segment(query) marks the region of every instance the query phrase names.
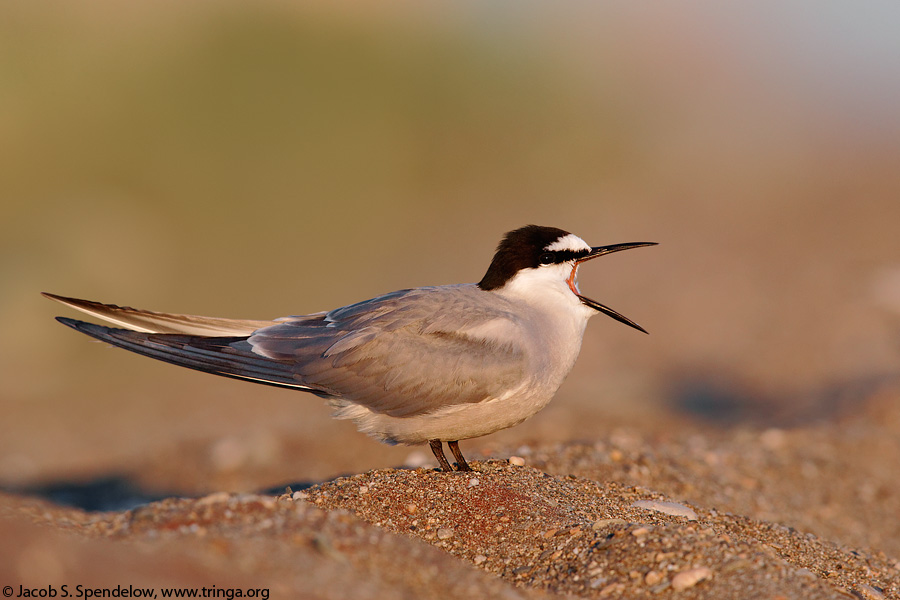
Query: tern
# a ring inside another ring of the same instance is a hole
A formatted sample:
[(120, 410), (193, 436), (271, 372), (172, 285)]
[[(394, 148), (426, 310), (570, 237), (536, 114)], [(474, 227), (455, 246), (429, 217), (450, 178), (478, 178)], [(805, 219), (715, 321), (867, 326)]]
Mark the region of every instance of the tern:
[(228, 319), (147, 311), (44, 293), (47, 297), (112, 324), (113, 328), (59, 316), (57, 320), (73, 329), (113, 345), (169, 363), (221, 376), (309, 392), (325, 399), (336, 409), (335, 417), (354, 420), (359, 430), (385, 443), (412, 445), (428, 443), (443, 472), (453, 471), (442, 450), (445, 441), (455, 457), (458, 471), (471, 471), (458, 445), (459, 440), (483, 436), (521, 423), (547, 405), (575, 363), (589, 317), (600, 312), (645, 333), (644, 328), (610, 308), (581, 294), (577, 282), (578, 267), (585, 261), (624, 250), (656, 244), (650, 241), (593, 247), (577, 236), (558, 228), (528, 225), (505, 234), (484, 276), (477, 284), (461, 284), (400, 290), (333, 310), (266, 321)]

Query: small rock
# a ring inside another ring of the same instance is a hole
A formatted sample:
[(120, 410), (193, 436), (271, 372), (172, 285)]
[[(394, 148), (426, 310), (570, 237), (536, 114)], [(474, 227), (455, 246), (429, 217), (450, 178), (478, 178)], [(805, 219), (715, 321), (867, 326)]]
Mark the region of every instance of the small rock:
[(446, 540), (452, 538), (454, 534), (453, 530), (449, 528), (442, 528), (437, 530), (437, 538), (440, 540)]
[(613, 595), (619, 597), (624, 592), (625, 588), (625, 583), (613, 583), (600, 590), (599, 595), (602, 597)]
[(639, 537), (644, 536), (650, 533), (650, 532), (649, 528), (645, 527), (641, 527), (634, 530), (632, 530), (631, 534), (636, 537)]
[(509, 462), (511, 465), (518, 466), (524, 466), (525, 464), (525, 460), (523, 457), (519, 456), (512, 456), (509, 458)]
[(617, 524), (624, 524), (627, 522), (625, 520), (617, 518), (610, 518), (606, 519), (602, 519), (595, 521), (592, 525), (592, 529), (596, 531), (597, 530), (604, 528), (610, 525)]
[(271, 509), (275, 507), (277, 503), (276, 498), (263, 496), (258, 499), (258, 501), (263, 507), (267, 509)]
[(880, 590), (874, 587), (864, 584), (860, 584), (856, 589), (859, 595), (865, 600), (882, 600), (886, 597)]
[(665, 578), (664, 574), (654, 570), (650, 570), (643, 579), (646, 585), (653, 586), (661, 582)]
[(665, 514), (684, 517), (691, 521), (697, 521), (697, 513), (688, 506), (679, 503), (656, 500), (639, 500), (632, 503), (633, 507), (641, 508), (658, 512)]
[[(753, 563), (751, 560), (744, 558), (738, 558), (721, 566), (721, 572), (727, 574), (735, 572), (744, 571), (753, 568)], [(804, 571), (811, 573), (808, 569), (800, 569), (798, 575), (801, 577), (806, 577)]]
[(673, 558), (678, 553), (674, 552), (658, 552), (655, 557), (655, 562), (661, 563), (666, 560)]
[(370, 489), (366, 486), (360, 486), (358, 490), (359, 494), (362, 495), (367, 494), (369, 490)]
[(416, 513), (418, 509), (418, 508), (416, 504), (411, 503), (406, 505), (405, 509), (407, 513), (411, 515)]
[(706, 567), (699, 567), (679, 572), (673, 577), (671, 582), (672, 588), (676, 591), (680, 591), (692, 587), (698, 583), (711, 577), (713, 573), (712, 570)]
[(547, 539), (551, 538), (557, 533), (558, 529), (554, 528), (553, 529), (547, 530), (543, 535), (544, 538)]
[(297, 491), (293, 493), (291, 497), (293, 501), (305, 500), (309, 497), (307, 493), (302, 491)]
[(226, 492), (216, 492), (201, 498), (197, 501), (197, 505), (201, 505), (214, 504), (224, 502), (230, 499), (230, 494)]
[(468, 487), (470, 488), (478, 486), (480, 483), (479, 479), (475, 478), (471, 478), (468, 483)]
[(486, 556), (479, 554), (479, 555), (474, 556), (473, 561), (475, 565), (480, 565), (486, 561), (487, 560)]
[(607, 582), (607, 578), (605, 577), (599, 577), (591, 581), (590, 586), (593, 590), (603, 585)]

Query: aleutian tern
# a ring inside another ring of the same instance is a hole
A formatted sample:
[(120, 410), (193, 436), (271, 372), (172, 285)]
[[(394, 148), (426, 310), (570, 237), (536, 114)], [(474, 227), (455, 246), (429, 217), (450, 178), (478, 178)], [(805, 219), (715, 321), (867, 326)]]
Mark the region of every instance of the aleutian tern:
[(48, 294), (43, 295), (117, 326), (109, 327), (57, 316), (61, 323), (118, 347), (173, 364), (232, 378), (309, 392), (328, 400), (336, 409), (335, 417), (354, 420), (360, 430), (388, 444), (429, 444), (443, 471), (452, 471), (441, 446), (446, 441), (461, 471), (471, 471), (460, 450), (457, 441), (481, 436), (522, 423), (547, 404), (575, 363), (588, 319), (599, 312), (646, 333), (643, 328), (617, 312), (580, 294), (576, 278), (579, 264), (600, 256), (655, 243), (641, 242), (592, 247), (575, 235), (557, 228), (531, 225), (506, 233), (480, 283), (405, 289), (325, 312), (266, 321), (228, 319), (153, 312)]

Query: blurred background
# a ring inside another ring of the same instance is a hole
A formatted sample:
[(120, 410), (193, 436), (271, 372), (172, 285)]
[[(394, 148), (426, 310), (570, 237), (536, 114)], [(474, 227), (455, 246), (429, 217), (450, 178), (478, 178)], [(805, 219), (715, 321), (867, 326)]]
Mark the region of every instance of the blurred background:
[(548, 408), (520, 427), (462, 444), (470, 459), (528, 443), (602, 438), (625, 426), (662, 434), (673, 428), (798, 427), (855, 412), (871, 389), (900, 374), (900, 6), (892, 2), (600, 3), (293, 3), (276, 0), (118, 3), (8, 0), (0, 4), (0, 460), (0, 485), (14, 486), (132, 474), (154, 488), (186, 492), (245, 489), (430, 460), (425, 450), (378, 445), (339, 420), (316, 397), (194, 373), (109, 348), (54, 323), (55, 315), (78, 316), (39, 297), (41, 291), (169, 312), (262, 319), (329, 309), (404, 287), (478, 281), (504, 231), (529, 223), (562, 227), (596, 245), (647, 240), (661, 245), (596, 261), (581, 271), (581, 289), (648, 328), (648, 337), (600, 315), (590, 323), (576, 368)]

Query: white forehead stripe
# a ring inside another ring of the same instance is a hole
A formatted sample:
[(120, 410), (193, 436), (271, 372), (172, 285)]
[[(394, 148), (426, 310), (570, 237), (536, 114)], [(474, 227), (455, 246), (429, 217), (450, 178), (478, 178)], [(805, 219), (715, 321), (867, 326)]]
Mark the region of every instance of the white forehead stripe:
[(550, 251), (571, 250), (569, 251), (590, 250), (591, 247), (583, 240), (579, 237), (573, 234), (569, 234), (558, 239), (544, 249)]

